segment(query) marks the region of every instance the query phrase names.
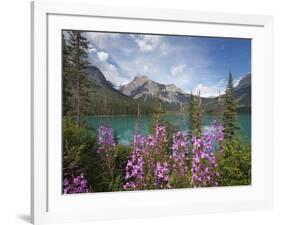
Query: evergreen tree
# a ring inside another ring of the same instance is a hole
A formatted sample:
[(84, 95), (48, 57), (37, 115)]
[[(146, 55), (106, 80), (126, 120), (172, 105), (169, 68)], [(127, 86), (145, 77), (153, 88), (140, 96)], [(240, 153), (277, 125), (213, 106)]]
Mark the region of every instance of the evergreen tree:
[(188, 121), (189, 123), (189, 136), (191, 137), (193, 135), (194, 129), (194, 97), (192, 91), (191, 92), (191, 93), (189, 101), (189, 109), (188, 107), (189, 115)]
[(180, 130), (184, 130), (185, 120), (185, 108), (183, 103), (180, 103), (179, 110), (179, 117), (180, 115), (179, 124), (178, 126)]
[(155, 120), (154, 125), (161, 123), (163, 123), (163, 120), (162, 115), (164, 112), (163, 110), (161, 101), (159, 101), (159, 104), (158, 104), (154, 120), (154, 122)]
[(63, 64), (64, 74), (63, 72), (64, 80), (64, 98), (65, 102), (64, 107), (66, 108), (64, 111), (73, 116), (75, 116), (75, 120), (78, 125), (80, 125), (82, 116), (86, 114), (90, 101), (88, 93), (91, 87), (90, 82), (86, 76), (86, 69), (89, 64), (88, 59), (88, 48), (89, 43), (85, 37), (84, 37), (82, 32), (76, 31), (66, 31), (63, 37), (63, 47), (64, 55), (63, 60), (64, 66)]
[(201, 101), (200, 92), (199, 90), (198, 96), (194, 96), (191, 91), (191, 94), (189, 102), (189, 135), (192, 136), (201, 136), (202, 128), (201, 129), (202, 118), (202, 114)]
[(71, 106), (71, 100), (70, 102), (71, 96), (71, 90), (69, 80), (70, 68), (69, 57), (69, 53), (68, 44), (66, 43), (66, 39), (65, 34), (66, 33), (62, 32), (62, 41), (63, 59), (63, 72), (62, 70), (63, 76), (63, 115), (66, 115), (69, 110)]
[(140, 107), (138, 103), (137, 106), (137, 114), (135, 128), (135, 135), (141, 134), (140, 133), (141, 128), (140, 130), (141, 122), (140, 120), (142, 119), (140, 118), (141, 116)]
[(224, 101), (223, 120), (224, 130), (225, 140), (228, 141), (232, 141), (235, 135), (237, 129), (239, 129), (238, 125), (237, 124), (236, 105), (235, 100), (233, 94), (233, 80), (231, 71), (230, 70), (229, 75), (228, 82), (225, 95)]
[(193, 126), (194, 124), (193, 130), (194, 128), (194, 134), (192, 134), (198, 137), (201, 136), (202, 130), (202, 125), (201, 127), (202, 119), (202, 113), (201, 102), (200, 91), (199, 89), (198, 95), (195, 99), (194, 106), (194, 122)]

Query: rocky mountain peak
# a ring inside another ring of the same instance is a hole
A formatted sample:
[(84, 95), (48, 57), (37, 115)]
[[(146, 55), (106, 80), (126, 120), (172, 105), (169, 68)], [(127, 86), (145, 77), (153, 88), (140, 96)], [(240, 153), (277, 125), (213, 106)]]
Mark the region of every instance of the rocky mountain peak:
[[(87, 72), (88, 78), (91, 82), (94, 89), (102, 89), (104, 93), (108, 94), (119, 100), (121, 98), (125, 101), (134, 101), (143, 102), (143, 104), (153, 108), (158, 104), (160, 99), (167, 110), (178, 111), (180, 102), (188, 106), (190, 95), (177, 87), (177, 86), (173, 84), (169, 84), (165, 85), (149, 79), (149, 77), (144, 75), (135, 77), (132, 81), (125, 85), (123, 85), (117, 89), (116, 86), (106, 79), (102, 72), (95, 66), (91, 66), (87, 68)], [(238, 104), (239, 110), (249, 111), (251, 107), (251, 74), (249, 73), (242, 78), (234, 89), (234, 96)], [(217, 104), (217, 97), (213, 98), (201, 98), (204, 106), (204, 110), (211, 112), (216, 110)]]
[(184, 93), (184, 91), (177, 87), (177, 86), (173, 84), (170, 84), (166, 85), (166, 90), (170, 92), (177, 92)]
[(177, 85), (171, 84), (165, 85), (151, 80), (146, 76), (137, 76), (130, 82), (128, 84), (121, 87), (120, 90), (122, 93), (134, 99), (139, 99), (143, 98), (144, 100), (156, 98), (169, 103), (174, 102), (178, 102), (183, 99), (184, 92), (180, 89), (175, 86)]
[(236, 89), (246, 88), (247, 87), (251, 85), (251, 73), (246, 74), (241, 80), (240, 80), (238, 84), (235, 88)]
[(144, 75), (140, 76), (138, 76), (134, 77), (133, 81), (134, 81), (143, 80), (141, 81), (145, 80), (149, 80), (148, 76)]

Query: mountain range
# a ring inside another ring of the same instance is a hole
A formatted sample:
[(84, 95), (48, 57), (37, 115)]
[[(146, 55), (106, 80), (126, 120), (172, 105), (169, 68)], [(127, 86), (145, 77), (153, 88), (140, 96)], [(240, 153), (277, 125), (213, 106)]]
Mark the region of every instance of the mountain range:
[[(117, 89), (112, 83), (108, 81), (100, 70), (96, 66), (92, 66), (87, 69), (88, 78), (91, 82), (96, 94), (100, 94), (101, 96), (106, 96), (114, 102), (114, 98), (118, 102), (122, 102), (127, 105), (134, 104), (141, 104), (141, 108), (145, 108), (149, 111), (156, 107), (161, 102), (165, 111), (178, 111), (181, 103), (187, 106), (190, 98), (190, 94), (185, 92), (172, 83), (167, 85), (156, 82), (152, 80), (147, 76), (136, 76), (132, 81), (127, 84), (122, 86)], [(234, 89), (233, 93), (237, 103), (237, 111), (251, 111), (251, 73), (244, 75), (237, 85)], [(201, 97), (202, 107), (205, 112), (216, 112), (222, 103), (224, 95), (216, 97)]]
[[(87, 77), (90, 82), (91, 86), (88, 92), (90, 101), (90, 107), (89, 111), (95, 115), (112, 114), (110, 115), (136, 114), (137, 104), (140, 104), (141, 109), (145, 113), (151, 113), (155, 111), (154, 108), (142, 103), (138, 100), (135, 100), (128, 96), (124, 94), (115, 88), (114, 84), (107, 80), (104, 75), (97, 67), (93, 66), (89, 66), (86, 70)], [(105, 112), (105, 107), (107, 112)]]

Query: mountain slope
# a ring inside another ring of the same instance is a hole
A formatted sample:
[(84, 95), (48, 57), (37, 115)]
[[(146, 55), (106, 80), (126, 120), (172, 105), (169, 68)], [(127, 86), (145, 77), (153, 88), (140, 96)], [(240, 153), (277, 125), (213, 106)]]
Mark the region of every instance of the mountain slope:
[(185, 91), (178, 88), (173, 84), (164, 85), (151, 80), (146, 76), (137, 76), (130, 82), (128, 84), (121, 87), (120, 90), (122, 93), (134, 99), (140, 100), (142, 102), (154, 107), (158, 105), (161, 100), (164, 109), (168, 111), (178, 111), (180, 103), (188, 104), (189, 99), (190, 95), (183, 92)]
[[(239, 82), (237, 86), (233, 89), (233, 94), (235, 98), (237, 106), (237, 111), (240, 112), (250, 112), (251, 110), (251, 73), (249, 73), (244, 76)], [(223, 104), (224, 95), (223, 95), (219, 97), (210, 98), (206, 98), (206, 101), (204, 101), (204, 108), (206, 112), (213, 112), (217, 111), (218, 108), (221, 109)]]
[(239, 83), (234, 89), (234, 96), (237, 102), (239, 108), (240, 107), (251, 107), (251, 74), (249, 73), (241, 79)]
[[(126, 85), (123, 86), (119, 89), (122, 93), (130, 97), (141, 101), (154, 107), (160, 100), (167, 111), (177, 111), (179, 108), (179, 104), (182, 103), (185, 105), (188, 105), (190, 95), (186, 93), (172, 84), (168, 85), (161, 84), (151, 80), (146, 76), (138, 76)], [(235, 98), (237, 102), (237, 111), (250, 111), (251, 105), (251, 74), (247, 74), (241, 79), (239, 83), (234, 89), (233, 93)], [(201, 98), (202, 105), (205, 112), (214, 112), (220, 109), (223, 102), (224, 95), (219, 97), (205, 98)]]
[(130, 82), (128, 84), (121, 87), (120, 90), (122, 93), (134, 99), (138, 99), (142, 98), (145, 101), (150, 99), (157, 98), (164, 102), (172, 103), (176, 103), (183, 102), (187, 100), (186, 96), (182, 90), (178, 88), (173, 84), (167, 85), (161, 84), (151, 80), (146, 76), (137, 76)]
[[(93, 115), (99, 115), (108, 114), (112, 115), (131, 114), (135, 114), (137, 109), (137, 104), (139, 104), (139, 101), (133, 99), (125, 95), (119, 91), (115, 89), (111, 82), (107, 81), (103, 74), (98, 68), (94, 66), (87, 67), (87, 77), (90, 81), (92, 86), (91, 90), (89, 93), (91, 102), (90, 103), (90, 110)], [(155, 111), (153, 108), (144, 104), (141, 104), (142, 113), (151, 113)]]

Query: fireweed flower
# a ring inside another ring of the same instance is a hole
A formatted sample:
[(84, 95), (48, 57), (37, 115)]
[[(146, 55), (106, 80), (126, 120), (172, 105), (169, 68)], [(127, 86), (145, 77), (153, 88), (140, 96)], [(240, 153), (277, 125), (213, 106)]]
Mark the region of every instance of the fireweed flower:
[[(137, 134), (134, 136), (133, 149), (130, 158), (127, 162), (126, 169), (125, 182), (124, 189), (129, 189), (138, 190), (143, 189), (147, 186), (155, 186), (159, 188), (169, 188), (169, 169), (167, 163), (157, 165), (156, 161), (164, 158), (167, 145), (167, 136), (166, 127), (160, 124), (156, 124), (155, 131), (154, 135), (150, 135), (146, 138), (141, 135)], [(166, 173), (165, 177), (161, 178), (161, 174), (165, 174)]]
[[(156, 124), (155, 133), (146, 138), (143, 136), (138, 134), (134, 136), (133, 147), (131, 155), (126, 165), (124, 189), (138, 190), (153, 186), (160, 189), (171, 188), (170, 181), (170, 174), (178, 178), (183, 177), (187, 174), (187, 156), (189, 153), (189, 149), (191, 146), (192, 152), (191, 173), (192, 171), (191, 185), (195, 187), (216, 186), (217, 184), (216, 179), (219, 175), (217, 171), (217, 164), (214, 151), (223, 140), (224, 138), (223, 127), (215, 122), (212, 123), (211, 129), (200, 137), (193, 136), (191, 142), (189, 143), (185, 134), (183, 131), (178, 131), (173, 134), (173, 142), (171, 147), (172, 153), (169, 158), (167, 151), (168, 145), (166, 127), (160, 124)], [(168, 166), (170, 162), (171, 168)]]
[(217, 186), (216, 178), (219, 176), (217, 169), (218, 165), (213, 151), (208, 151), (210, 150), (205, 147), (210, 145), (209, 144), (209, 139), (207, 139), (195, 137), (192, 138), (193, 143), (193, 147), (192, 152), (193, 150), (192, 166), (191, 170), (192, 174), (191, 182), (192, 186), (196, 187), (200, 187)]
[(80, 176), (72, 177), (74, 178), (70, 179), (64, 178), (63, 185), (64, 190), (64, 194), (82, 193), (86, 193), (89, 192), (88, 187), (87, 181), (82, 173)]
[(210, 129), (206, 132), (205, 132), (203, 136), (199, 138), (194, 136), (192, 139), (193, 147), (192, 149), (193, 155), (191, 173), (192, 171), (192, 177), (191, 184), (195, 187), (213, 186), (217, 186), (216, 178), (220, 175), (217, 171), (218, 164), (217, 164), (215, 155), (214, 153), (217, 148), (223, 151), (223, 147), (221, 144), (224, 139), (224, 127), (215, 121), (212, 124)]
[(157, 161), (154, 173), (155, 185), (156, 188), (160, 188), (162, 189), (167, 188), (171, 188), (169, 181), (169, 176), (170, 170), (167, 162), (162, 163)]
[(222, 142), (224, 139), (224, 129), (223, 125), (219, 124), (217, 121), (213, 121), (212, 126), (213, 133), (215, 138), (217, 142)]
[(134, 149), (138, 152), (144, 152), (146, 149), (146, 145), (147, 141), (145, 137), (139, 134), (138, 134), (134, 136), (134, 141), (133, 146), (134, 144)]
[(156, 147), (157, 146), (157, 142), (155, 137), (153, 136), (155, 135), (149, 135), (147, 139), (147, 147), (151, 149)]
[(223, 151), (223, 147), (221, 144), (224, 139), (224, 127), (221, 125), (216, 122), (218, 121), (213, 121), (209, 130), (204, 133), (203, 138), (204, 136), (204, 141), (205, 149), (209, 151), (215, 151), (219, 146), (220, 148), (220, 150)]
[(155, 138), (158, 145), (161, 144), (166, 144), (167, 142), (167, 134), (166, 127), (164, 125), (160, 124), (156, 124), (155, 134)]
[(111, 155), (115, 153), (114, 152), (116, 144), (114, 139), (113, 130), (113, 129), (104, 125), (101, 125), (98, 130), (98, 142), (99, 146), (97, 151), (101, 156), (104, 160), (105, 159)]
[(177, 131), (173, 136), (172, 152), (173, 166), (173, 170), (181, 176), (185, 176), (187, 169), (186, 164), (188, 149), (188, 143), (187, 139), (185, 135), (182, 131)]
[(151, 150), (156, 150), (157, 147), (158, 149), (166, 145), (168, 141), (167, 140), (167, 134), (166, 127), (160, 124), (156, 124), (155, 131), (156, 132), (152, 135), (149, 135), (147, 139), (147, 147)]
[(125, 189), (132, 189), (137, 190), (141, 189), (145, 185), (144, 182), (145, 175), (144, 174), (144, 155), (146, 152), (146, 138), (141, 135), (138, 134), (134, 136), (134, 138), (133, 149), (130, 158), (127, 162), (126, 169), (125, 181), (126, 181), (125, 185), (122, 187)]
[(130, 158), (127, 163), (126, 168), (126, 173), (125, 178), (126, 182), (124, 186), (122, 187), (125, 189), (133, 189), (137, 190), (142, 188), (144, 179), (144, 161), (143, 157), (139, 155), (136, 151), (133, 151), (133, 152)]
[[(148, 153), (150, 157), (150, 162), (151, 160), (154, 161), (150, 163), (153, 163), (155, 166), (156, 161), (160, 161), (162, 162), (167, 161), (169, 157), (167, 153), (168, 153), (168, 143), (166, 127), (163, 125), (159, 123), (155, 125), (155, 132), (154, 134), (149, 136), (148, 139), (148, 143), (147, 147), (148, 149)], [(153, 165), (150, 165), (151, 173), (153, 173)]]
[(98, 130), (98, 146), (97, 153), (99, 153), (100, 157), (101, 158), (103, 162), (103, 166), (105, 167), (106, 171), (110, 177), (111, 181), (110, 180), (111, 184), (115, 181), (114, 180), (115, 161), (117, 154), (116, 142), (115, 141), (112, 128), (104, 125), (101, 125)]

